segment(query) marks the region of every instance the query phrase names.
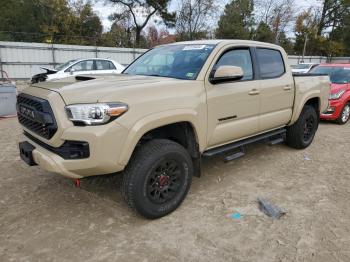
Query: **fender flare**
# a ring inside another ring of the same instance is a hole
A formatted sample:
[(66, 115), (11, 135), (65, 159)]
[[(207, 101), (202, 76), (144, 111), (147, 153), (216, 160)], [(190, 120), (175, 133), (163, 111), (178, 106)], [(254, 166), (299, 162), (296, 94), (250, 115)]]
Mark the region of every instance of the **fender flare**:
[(324, 106), (324, 105), (321, 104), (322, 102), (319, 91), (314, 91), (305, 96), (300, 95), (302, 96), (296, 98), (294, 106), (295, 110), (294, 109), (293, 114), (289, 125), (291, 125), (295, 123), (298, 120), (301, 113), (304, 107), (309, 100), (318, 98), (317, 99), (319, 100), (319, 110), (321, 111)]
[(195, 110), (189, 109), (176, 109), (174, 110), (164, 111), (157, 113), (152, 114), (147, 116), (140, 119), (130, 128), (129, 132), (122, 149), (121, 154), (118, 161), (120, 165), (127, 165), (133, 153), (136, 146), (144, 134), (150, 131), (163, 126), (176, 123), (183, 122), (188, 122), (192, 125), (199, 147), (200, 151), (204, 150), (206, 138), (206, 132), (198, 132), (201, 128), (201, 124), (198, 118), (198, 114)]

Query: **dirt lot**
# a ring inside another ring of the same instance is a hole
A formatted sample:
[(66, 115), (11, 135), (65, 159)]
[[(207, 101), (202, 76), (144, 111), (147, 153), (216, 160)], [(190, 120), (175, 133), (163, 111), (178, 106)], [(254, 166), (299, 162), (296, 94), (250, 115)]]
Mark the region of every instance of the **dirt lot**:
[[(326, 123), (322, 124), (313, 145), (305, 151), (297, 151), (282, 145), (275, 146), (259, 145), (249, 148), (246, 157), (226, 164), (219, 158), (204, 161), (203, 176), (199, 179), (195, 178), (188, 197), (177, 211), (167, 217), (154, 221), (142, 219), (130, 211), (119, 195), (120, 175), (102, 181), (98, 187), (83, 183), (83, 188), (76, 188), (71, 180), (43, 171), (36, 167), (29, 168), (20, 160), (17, 150), (17, 143), (20, 139), (21, 130), (16, 119), (0, 120), (0, 164), (0, 261), (188, 261), (304, 261), (311, 262), (350, 261), (350, 171), (349, 167), (350, 151), (350, 125), (342, 126)], [(289, 212), (279, 220), (273, 220), (259, 212), (256, 202), (256, 197), (265, 197)], [(240, 212), (242, 217), (238, 219), (229, 218), (233, 212)]]

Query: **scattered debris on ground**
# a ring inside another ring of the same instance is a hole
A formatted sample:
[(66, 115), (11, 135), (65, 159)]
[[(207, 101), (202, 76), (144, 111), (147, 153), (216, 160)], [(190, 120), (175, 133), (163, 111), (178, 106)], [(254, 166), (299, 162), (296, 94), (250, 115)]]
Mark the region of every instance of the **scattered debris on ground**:
[(272, 204), (268, 201), (262, 198), (258, 198), (259, 209), (266, 215), (275, 219), (279, 219), (284, 215), (286, 214), (286, 211), (283, 210), (277, 206)]

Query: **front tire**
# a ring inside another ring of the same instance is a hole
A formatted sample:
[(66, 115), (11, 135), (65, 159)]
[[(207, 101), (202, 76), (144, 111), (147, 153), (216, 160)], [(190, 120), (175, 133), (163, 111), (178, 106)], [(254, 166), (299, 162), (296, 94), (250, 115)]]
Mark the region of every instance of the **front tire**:
[(349, 120), (350, 116), (350, 102), (348, 102), (344, 107), (339, 117), (336, 122), (341, 125), (342, 125), (346, 124)]
[(319, 117), (314, 107), (309, 105), (305, 105), (296, 123), (289, 127), (287, 129), (286, 141), (288, 146), (298, 149), (303, 149), (308, 147), (313, 141), (315, 135), (318, 128), (319, 122)]
[(184, 147), (172, 141), (163, 139), (156, 139), (148, 142), (138, 148), (124, 172), (122, 187), (122, 193), (123, 197), (130, 207), (137, 211), (141, 215), (150, 219), (155, 219), (166, 215), (178, 208), (188, 193), (191, 183), (193, 172), (193, 166), (191, 158), (189, 154)]

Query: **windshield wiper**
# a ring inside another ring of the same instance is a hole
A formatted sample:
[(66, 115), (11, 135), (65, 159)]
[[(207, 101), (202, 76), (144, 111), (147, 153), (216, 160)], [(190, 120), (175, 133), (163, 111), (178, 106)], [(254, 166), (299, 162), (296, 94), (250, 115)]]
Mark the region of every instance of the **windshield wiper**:
[(144, 76), (148, 76), (161, 77), (166, 77), (158, 74), (149, 74), (151, 75), (146, 75)]

